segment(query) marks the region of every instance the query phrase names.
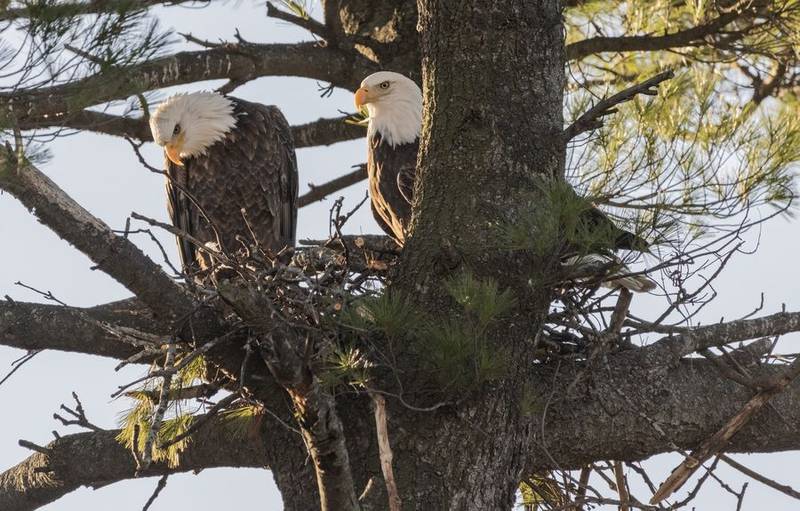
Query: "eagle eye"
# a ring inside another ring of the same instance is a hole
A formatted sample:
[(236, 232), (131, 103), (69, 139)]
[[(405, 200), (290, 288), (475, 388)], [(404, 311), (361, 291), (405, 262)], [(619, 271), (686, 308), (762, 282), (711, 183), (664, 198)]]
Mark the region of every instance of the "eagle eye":
[(381, 83), (380, 82), (379, 87), (382, 89), (388, 89), (390, 85), (390, 83), (389, 81), (385, 81)]
[(174, 127), (173, 131), (173, 135), (176, 135), (180, 133), (181, 132), (181, 128), (180, 124), (176, 124)]

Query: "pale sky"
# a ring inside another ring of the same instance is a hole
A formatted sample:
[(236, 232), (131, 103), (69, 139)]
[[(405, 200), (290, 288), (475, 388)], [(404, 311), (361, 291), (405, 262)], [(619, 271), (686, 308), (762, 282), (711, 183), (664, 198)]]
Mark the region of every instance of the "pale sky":
[[(42, 445), (52, 440), (52, 429), (63, 435), (80, 431), (62, 426), (51, 418), (61, 403), (70, 404), (72, 390), (80, 395), (90, 419), (101, 427), (116, 428), (118, 414), (129, 406), (125, 399), (113, 400), (109, 397), (116, 387), (146, 372), (141, 365), (114, 372), (115, 360), (52, 351), (41, 353), (0, 388), (0, 403), (4, 411), (0, 426), (0, 470), (5, 470), (31, 454), (16, 444), (20, 437)], [(41, 169), (85, 207), (114, 228), (122, 228), (131, 211), (167, 221), (162, 177), (142, 169), (126, 141), (108, 136), (82, 133), (50, 143), (53, 158)], [(12, 197), (0, 194), (0, 239), (11, 241), (0, 255), (0, 297), (6, 294), (19, 301), (42, 301), (40, 297), (13, 284), (18, 281), (50, 292), (72, 306), (90, 306), (128, 297), (127, 291), (107, 275), (90, 270), (91, 262), (40, 224)], [(753, 311), (765, 294), (763, 314), (776, 313), (784, 302), (788, 311), (800, 310), (800, 270), (796, 262), (800, 247), (796, 221), (781, 218), (769, 222), (761, 231), (760, 247), (756, 255), (735, 257), (715, 286), (720, 296), (699, 317), (704, 324), (738, 317)], [(152, 509), (206, 511), (238, 508), (281, 509), (279, 494), (268, 471), (249, 469), (215, 469), (196, 474), (173, 475)], [(244, 38), (256, 42), (288, 42), (309, 39), (308, 35), (293, 26), (266, 18), (263, 3), (242, 2), (197, 9), (178, 7), (155, 9), (163, 26), (210, 40), (230, 38), (237, 27)], [(235, 91), (234, 96), (279, 106), (292, 125), (340, 115), (339, 110), (352, 110), (351, 93), (337, 89), (331, 98), (321, 99), (313, 79), (261, 78)], [(43, 508), (49, 511), (140, 510), (156, 485), (156, 477), (121, 482), (97, 490), (81, 489)], [(302, 195), (310, 182), (319, 184), (350, 170), (350, 166), (366, 160), (363, 139), (327, 147), (298, 150)], [(351, 206), (363, 198), (366, 188), (362, 182), (321, 203), (299, 210), (298, 238), (327, 236), (331, 201), (343, 193)], [(738, 456), (737, 460), (781, 482), (800, 488), (796, 452), (767, 455)], [(785, 511), (798, 509), (797, 502), (756, 482), (750, 483), (743, 509)], [(699, 510), (734, 510), (735, 500), (711, 480), (694, 503)], [(662, 481), (680, 460), (677, 455), (663, 455), (648, 462), (653, 480)], [(665, 304), (658, 297), (637, 297), (634, 303), (635, 314), (646, 319), (656, 317)], [(347, 224), (350, 232), (379, 232), (366, 206)], [(0, 346), (0, 376), (24, 353)], [(716, 472), (738, 490), (745, 479), (724, 466)], [(152, 166), (161, 166), (161, 152), (151, 143), (142, 151)], [(155, 260), (161, 262), (160, 252), (143, 236), (135, 240)], [(208, 82), (194, 86), (169, 89), (165, 93), (215, 88), (223, 82)], [(175, 262), (177, 258), (173, 239), (164, 233), (160, 237)], [(782, 350), (792, 352), (799, 336), (787, 336)], [(650, 495), (634, 484), (634, 495), (645, 501)]]

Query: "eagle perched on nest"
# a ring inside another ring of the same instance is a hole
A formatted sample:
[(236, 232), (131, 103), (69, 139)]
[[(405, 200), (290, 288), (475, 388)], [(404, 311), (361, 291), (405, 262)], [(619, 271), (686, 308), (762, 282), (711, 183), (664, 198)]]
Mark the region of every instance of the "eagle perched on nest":
[[(295, 243), (297, 215), (298, 174), (293, 141), (288, 123), (277, 107), (253, 103), (212, 92), (198, 92), (189, 94), (177, 94), (164, 101), (150, 117), (150, 126), (154, 141), (165, 149), (168, 209), (173, 225), (203, 243), (225, 252), (234, 252), (242, 247), (255, 246), (269, 253), (275, 253)], [(211, 261), (201, 248), (187, 239), (178, 237), (179, 252), (185, 274), (192, 274), (210, 267)]]

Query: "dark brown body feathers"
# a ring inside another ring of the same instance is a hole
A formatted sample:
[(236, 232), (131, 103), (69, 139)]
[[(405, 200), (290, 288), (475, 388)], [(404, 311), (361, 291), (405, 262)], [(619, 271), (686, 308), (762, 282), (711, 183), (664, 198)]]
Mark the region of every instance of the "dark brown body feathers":
[[(182, 168), (166, 160), (168, 210), (174, 225), (204, 243), (215, 242), (225, 251), (234, 252), (243, 246), (240, 238), (250, 245), (255, 241), (262, 249), (276, 252), (287, 246), (294, 246), (296, 233), (298, 180), (296, 159), (290, 128), (282, 113), (275, 106), (267, 106), (232, 98), (237, 125), (221, 140), (209, 147), (205, 154), (185, 159)], [(184, 239), (177, 240), (184, 271), (190, 272), (205, 268), (209, 261), (196, 248), (194, 244)]]

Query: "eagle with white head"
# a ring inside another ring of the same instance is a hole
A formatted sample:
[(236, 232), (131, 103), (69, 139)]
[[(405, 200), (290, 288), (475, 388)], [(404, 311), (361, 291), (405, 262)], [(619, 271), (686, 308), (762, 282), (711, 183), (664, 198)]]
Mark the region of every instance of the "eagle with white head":
[[(289, 125), (277, 107), (258, 104), (212, 92), (176, 94), (160, 104), (149, 119), (153, 140), (165, 149), (166, 163), (168, 209), (173, 225), (205, 244), (211, 244), (224, 251), (234, 252), (243, 247), (256, 246), (273, 254), (295, 243), (297, 211), (298, 175), (293, 141)], [(179, 251), (184, 270), (189, 275), (210, 266), (210, 260), (190, 241), (178, 237)]]
[[(367, 76), (361, 83), (355, 94), (355, 104), (357, 108), (366, 107), (369, 114), (367, 167), (372, 210), (376, 220), (383, 230), (400, 245), (404, 245), (411, 218), (416, 164), (422, 120), (423, 98), (421, 89), (414, 81), (398, 73), (382, 71)], [(593, 254), (583, 257), (565, 253), (564, 263), (572, 265), (597, 264), (601, 258), (612, 270), (603, 283), (609, 287), (620, 287), (639, 292), (648, 292), (656, 287), (656, 283), (643, 274), (632, 274), (614, 255), (602, 254)], [(596, 207), (592, 207), (582, 216), (587, 225), (595, 225), (603, 229), (610, 229), (615, 239), (613, 248), (642, 251), (647, 249), (648, 243), (634, 234), (616, 227), (611, 220)]]

